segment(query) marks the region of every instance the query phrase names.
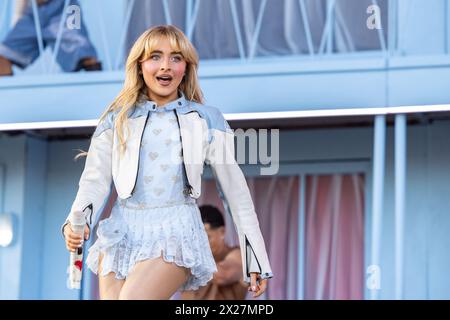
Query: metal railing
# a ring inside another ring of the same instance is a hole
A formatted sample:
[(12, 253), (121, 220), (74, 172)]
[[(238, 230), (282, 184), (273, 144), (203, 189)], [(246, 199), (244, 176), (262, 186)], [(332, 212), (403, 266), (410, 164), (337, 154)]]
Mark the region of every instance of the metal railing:
[[(305, 0), (297, 0), (301, 18), (307, 52), (303, 55), (312, 58), (335, 55), (333, 48), (333, 41), (335, 33), (335, 27), (339, 25), (344, 38), (351, 52), (357, 52), (353, 39), (340, 8), (336, 5), (339, 0), (324, 0), (326, 4), (326, 14), (323, 29), (317, 51), (314, 46), (310, 20), (307, 10)], [(94, 22), (98, 25), (89, 25), (89, 28), (97, 28), (100, 32), (100, 42), (95, 43), (97, 49), (101, 49), (106, 71), (120, 70), (123, 66), (128, 27), (131, 19), (136, 0), (128, 0), (124, 14), (117, 52), (112, 56), (109, 45), (104, 14), (100, 6), (101, 1), (95, 0), (97, 18)], [(267, 6), (268, 0), (261, 0), (259, 5), (254, 30), (245, 44), (243, 37), (243, 31), (239, 22), (239, 12), (236, 0), (228, 0), (230, 7), (230, 27), (233, 27), (240, 62), (251, 62), (258, 58), (257, 50), (264, 16), (267, 14)], [(388, 25), (376, 30), (379, 43), (376, 52), (383, 56), (398, 51), (398, 32), (402, 32), (402, 26), (398, 26), (396, 21), (397, 7), (397, 2), (392, 0), (388, 2)], [(197, 23), (197, 18), (205, 0), (186, 0), (185, 24), (184, 31), (188, 38), (192, 40)], [(64, 0), (64, 8), (50, 64), (42, 63), (42, 73), (53, 73), (55, 67), (67, 16), (67, 11), (70, 1)], [(45, 50), (41, 26), (38, 13), (38, 6), (36, 0), (29, 0), (31, 3), (39, 51), (41, 56)], [(0, 0), (0, 29), (9, 24), (8, 15), (8, 10), (11, 11), (13, 6), (13, 0)], [(161, 0), (165, 22), (169, 24), (173, 23), (172, 13), (168, 0)], [(387, 39), (386, 39), (382, 28), (388, 28)], [(372, 5), (378, 6), (378, 0), (371, 0)], [(108, 1), (108, 6), (118, 2)], [(80, 0), (81, 7), (86, 0)], [(446, 28), (450, 30), (447, 22)]]

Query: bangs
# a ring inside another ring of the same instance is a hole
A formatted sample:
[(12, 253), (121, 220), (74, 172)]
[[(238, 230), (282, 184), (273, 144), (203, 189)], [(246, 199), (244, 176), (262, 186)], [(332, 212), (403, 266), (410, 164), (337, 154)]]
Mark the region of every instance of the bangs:
[(144, 61), (150, 58), (152, 52), (158, 50), (160, 45), (162, 41), (166, 39), (169, 41), (172, 51), (177, 52), (181, 52), (184, 58), (187, 54), (183, 51), (175, 34), (168, 32), (170, 33), (164, 34), (160, 33), (155, 35), (149, 35), (145, 41), (144, 50), (140, 60)]

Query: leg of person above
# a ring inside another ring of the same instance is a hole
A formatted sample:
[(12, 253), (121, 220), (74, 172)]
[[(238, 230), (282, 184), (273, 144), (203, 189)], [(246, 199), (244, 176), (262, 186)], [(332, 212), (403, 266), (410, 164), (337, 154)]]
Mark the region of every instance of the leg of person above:
[(12, 75), (12, 64), (19, 66), (20, 68), (24, 68), (33, 62), (39, 55), (38, 43), (37, 41), (33, 15), (30, 7), (28, 7), (23, 16), (20, 17), (14, 27), (9, 31), (4, 40), (0, 45), (0, 76), (8, 75)]
[(149, 300), (168, 300), (187, 280), (190, 273), (189, 269), (164, 261), (162, 257), (158, 258), (145, 260), (138, 263), (134, 266), (126, 280), (119, 297), (120, 300), (140, 300), (144, 299)]
[(116, 279), (115, 275), (112, 271), (105, 276), (101, 276), (102, 269), (101, 267), (102, 257), (100, 253), (98, 269), (99, 289), (100, 300), (118, 300), (120, 292), (126, 280)]
[[(90, 71), (98, 71), (102, 70), (102, 65), (98, 60), (96, 50), (91, 42), (85, 25), (80, 16), (79, 25), (74, 22), (69, 28), (67, 22), (63, 26), (63, 31), (57, 57), (57, 61), (63, 70), (67, 72), (76, 72), (81, 70)], [(56, 40), (59, 32), (60, 22), (64, 7), (64, 1), (60, 0), (52, 0), (45, 7), (52, 15), (47, 26), (45, 27), (43, 32), (45, 41), (48, 44), (55, 50)], [(79, 6), (78, 0), (71, 0), (69, 4)]]

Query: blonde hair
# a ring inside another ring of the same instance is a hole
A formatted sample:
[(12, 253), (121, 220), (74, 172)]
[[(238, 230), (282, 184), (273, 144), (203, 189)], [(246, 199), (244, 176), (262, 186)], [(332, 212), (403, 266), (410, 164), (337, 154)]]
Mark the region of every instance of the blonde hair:
[[(136, 41), (131, 49), (126, 62), (126, 71), (124, 84), (122, 89), (115, 99), (108, 107), (101, 116), (99, 122), (100, 122), (111, 112), (118, 111), (114, 126), (117, 131), (120, 145), (120, 153), (122, 154), (126, 148), (126, 140), (124, 136), (124, 129), (128, 130), (127, 121), (128, 119), (127, 114), (136, 104), (142, 96), (147, 97), (147, 87), (140, 71), (142, 62), (150, 58), (151, 53), (156, 49), (161, 39), (165, 39), (169, 40), (172, 49), (181, 53), (186, 63), (186, 68), (185, 75), (178, 88), (185, 96), (187, 100), (203, 104), (203, 94), (200, 88), (197, 73), (199, 61), (198, 55), (196, 50), (192, 44), (182, 31), (173, 25), (159, 25), (151, 28), (144, 32)], [(77, 156), (82, 156), (87, 154), (78, 154)]]

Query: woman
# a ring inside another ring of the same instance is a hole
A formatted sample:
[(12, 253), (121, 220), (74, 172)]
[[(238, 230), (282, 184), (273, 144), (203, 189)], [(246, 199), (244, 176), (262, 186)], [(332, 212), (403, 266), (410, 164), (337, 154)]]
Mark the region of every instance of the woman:
[(239, 236), (242, 253), (244, 280), (257, 297), (265, 291), (268, 278), (273, 276), (255, 212), (245, 179), (234, 158), (234, 134), (218, 109), (204, 105), (197, 78), (198, 56), (193, 46), (184, 34), (175, 26), (159, 26), (148, 30), (136, 41), (129, 54), (126, 65), (126, 78), (122, 91), (101, 117), (91, 142), (77, 195), (63, 229), (67, 248), (72, 251), (82, 245), (83, 239), (72, 232), (70, 225), (72, 212), (84, 211), (87, 223), (85, 231), (86, 240), (109, 194), (113, 183), (118, 195), (109, 218), (100, 222), (97, 232), (99, 238), (89, 250), (86, 263), (91, 270), (99, 275), (100, 298), (105, 299), (168, 299), (178, 290), (195, 290), (206, 284), (217, 270), (196, 200), (200, 195), (204, 161), (209, 164), (229, 205)]

